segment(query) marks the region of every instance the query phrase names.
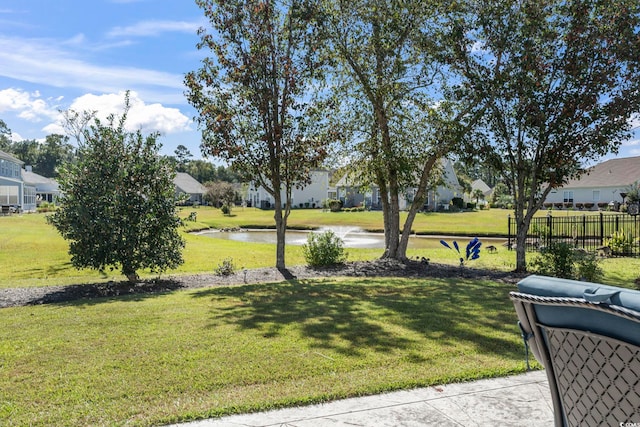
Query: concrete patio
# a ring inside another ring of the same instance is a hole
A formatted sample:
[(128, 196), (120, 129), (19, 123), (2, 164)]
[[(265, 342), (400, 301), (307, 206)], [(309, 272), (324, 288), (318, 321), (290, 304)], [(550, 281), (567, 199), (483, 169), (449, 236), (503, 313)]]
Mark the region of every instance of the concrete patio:
[(392, 427), (417, 426), (553, 426), (553, 409), (545, 371), (534, 371), (525, 374), (507, 377), (393, 392), (377, 395), (340, 400), (328, 403), (256, 413), (237, 415), (176, 425), (182, 427), (194, 427), (285, 426), (289, 427), (344, 426), (388, 426)]

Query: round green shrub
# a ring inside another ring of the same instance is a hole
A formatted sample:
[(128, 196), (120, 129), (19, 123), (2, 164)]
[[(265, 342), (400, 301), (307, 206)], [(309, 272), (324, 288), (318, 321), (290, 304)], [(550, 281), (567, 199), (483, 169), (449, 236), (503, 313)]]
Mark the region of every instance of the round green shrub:
[(315, 233), (309, 233), (306, 244), (302, 247), (305, 259), (308, 265), (314, 267), (334, 265), (345, 262), (347, 258), (347, 254), (344, 249), (344, 243), (342, 239), (337, 236), (334, 232), (329, 230), (319, 234)]

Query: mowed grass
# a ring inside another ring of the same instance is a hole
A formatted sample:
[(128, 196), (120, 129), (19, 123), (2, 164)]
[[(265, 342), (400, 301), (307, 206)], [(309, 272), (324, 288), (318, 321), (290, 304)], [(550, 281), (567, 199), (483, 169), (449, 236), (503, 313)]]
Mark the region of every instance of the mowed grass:
[[(33, 287), (103, 282), (125, 280), (118, 271), (107, 271), (103, 273), (88, 269), (77, 270), (71, 265), (67, 242), (63, 240), (53, 227), (47, 224), (45, 214), (24, 214), (0, 218), (0, 288)], [(231, 258), (238, 269), (275, 266), (275, 245), (237, 242), (193, 234), (188, 231), (210, 228), (243, 227), (272, 227), (274, 223), (273, 212), (247, 208), (236, 208), (231, 216), (224, 216), (218, 208), (182, 208), (179, 215), (184, 218), (192, 211), (197, 212), (198, 221), (194, 222), (188, 221), (182, 229), (186, 244), (183, 254), (186, 262), (177, 269), (166, 272), (163, 276), (199, 273), (210, 273), (226, 259)], [(511, 211), (492, 209), (483, 211), (455, 213), (435, 213), (419, 214), (413, 230), (419, 234), (463, 234), (469, 236), (494, 236), (495, 231), (506, 232), (507, 216)], [(295, 228), (314, 229), (324, 227), (355, 227), (372, 230), (382, 228), (382, 212), (324, 212), (320, 209), (292, 210), (290, 225)], [(640, 259), (612, 258), (601, 261), (605, 272), (604, 283), (622, 286), (631, 286), (640, 269)], [(497, 254), (482, 252), (480, 259), (466, 264), (471, 267), (510, 271), (515, 268), (515, 251), (509, 251), (499, 245)], [(421, 249), (408, 248), (407, 255), (413, 259), (424, 257), (436, 263), (457, 264), (458, 255), (445, 248), (435, 238), (431, 246)], [(372, 260), (382, 256), (382, 249), (348, 249), (348, 261)], [(286, 249), (286, 265), (291, 266), (305, 264), (301, 246), (289, 245)], [(571, 211), (553, 211), (554, 215), (579, 214)], [(457, 242), (465, 246), (469, 237), (456, 237)], [(158, 276), (144, 271), (140, 274), (145, 278)], [(535, 255), (531, 253), (526, 255), (530, 261)]]
[(322, 401), (389, 390), (506, 375), (525, 371), (523, 348), (513, 307), (508, 297), (509, 285), (485, 281), (430, 279), (344, 279), (336, 278), (184, 291), (163, 294), (77, 301), (71, 303), (1, 309), (0, 321), (0, 424), (9, 426), (34, 425), (152, 425)]
[[(508, 293), (514, 286), (493, 281), (460, 279), (342, 278), (318, 279), (84, 300), (58, 304), (0, 309), (0, 425), (156, 425), (375, 393), (383, 391), (513, 374), (525, 370), (523, 346)], [(0, 287), (41, 286), (121, 279), (116, 271), (102, 275), (90, 270), (74, 270), (69, 261), (66, 242), (46, 223), (44, 214), (0, 217)], [(275, 265), (275, 245), (233, 242), (190, 234), (190, 228), (272, 225), (274, 212), (246, 209), (226, 218), (216, 209), (198, 208), (198, 221), (185, 227), (185, 265), (167, 274), (210, 272), (225, 258), (232, 258), (239, 269)], [(291, 225), (298, 228), (338, 225), (375, 229), (382, 219), (380, 212), (334, 214), (312, 210), (293, 212)], [(484, 226), (485, 222), (506, 223), (506, 211), (489, 211), (468, 214), (430, 214), (420, 218), (434, 224), (455, 218), (469, 220), (463, 235), (492, 235)], [(604, 259), (605, 283), (630, 287), (639, 270), (638, 259)], [(515, 253), (499, 247), (498, 254), (485, 254), (468, 266), (509, 270), (515, 265)], [(437, 244), (430, 248), (409, 251), (409, 257), (424, 256), (435, 262), (457, 263), (457, 255)], [(300, 246), (287, 246), (287, 265), (305, 264)], [(380, 257), (381, 249), (349, 250), (349, 260)], [(429, 226), (417, 221), (416, 232), (431, 232)], [(441, 228), (438, 233), (453, 233), (461, 227)], [(183, 209), (180, 215), (187, 216), (191, 209)]]
[[(485, 236), (506, 235), (508, 230), (507, 217), (513, 211), (498, 209), (471, 212), (443, 213), (426, 212), (417, 214), (412, 229), (419, 234), (465, 234), (473, 233)], [(354, 212), (332, 212), (320, 209), (293, 209), (287, 222), (289, 227), (301, 229), (310, 229), (325, 226), (356, 226), (367, 231), (384, 231), (382, 212), (378, 211)], [(197, 208), (182, 208), (182, 215), (186, 217), (191, 212), (196, 212), (198, 221), (192, 227), (209, 227), (214, 228), (233, 227), (254, 228), (274, 226), (273, 211), (268, 211), (252, 208), (235, 208), (230, 216), (223, 215), (219, 209), (212, 209), (204, 207)], [(401, 212), (401, 218), (402, 224), (406, 219), (406, 212)]]

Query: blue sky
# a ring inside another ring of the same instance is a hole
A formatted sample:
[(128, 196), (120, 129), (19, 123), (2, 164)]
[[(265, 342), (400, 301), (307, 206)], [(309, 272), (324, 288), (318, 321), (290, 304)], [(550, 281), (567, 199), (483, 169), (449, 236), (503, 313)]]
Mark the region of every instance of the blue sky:
[(206, 23), (203, 12), (191, 0), (0, 0), (0, 117), (14, 133), (13, 139), (42, 139), (50, 133), (62, 133), (58, 110), (98, 110), (103, 115), (121, 111), (125, 90), (131, 90), (131, 106), (127, 124), (144, 132), (161, 131), (164, 154), (171, 154), (180, 143), (187, 146), (195, 158), (200, 158), (200, 135), (192, 119), (195, 113), (184, 97), (183, 74), (198, 68), (203, 54), (197, 50), (197, 29)]
[[(184, 97), (183, 77), (185, 73), (197, 69), (204, 54), (196, 49), (197, 29), (206, 23), (203, 12), (190, 0), (0, 0), (0, 117), (14, 133), (13, 139), (43, 139), (48, 134), (62, 132), (58, 110), (97, 110), (104, 116), (113, 112), (121, 112), (124, 91), (130, 90), (132, 107), (127, 121), (133, 130), (140, 128), (145, 132), (158, 131), (162, 133), (163, 154), (172, 154), (179, 144), (187, 146), (195, 158), (200, 158), (200, 135), (192, 119), (195, 113)], [(636, 131), (636, 136), (622, 145), (618, 157), (640, 156), (640, 132)], [(640, 118), (635, 118), (633, 126), (640, 127)]]

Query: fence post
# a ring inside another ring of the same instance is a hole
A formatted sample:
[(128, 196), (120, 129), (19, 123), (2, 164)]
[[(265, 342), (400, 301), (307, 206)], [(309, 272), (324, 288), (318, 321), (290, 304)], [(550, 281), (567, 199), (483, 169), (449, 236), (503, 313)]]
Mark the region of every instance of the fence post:
[(604, 213), (600, 212), (600, 245), (602, 246), (604, 242), (604, 229), (603, 218), (603, 214)]
[(545, 238), (546, 242), (545, 240), (544, 244), (547, 248), (548, 247), (550, 246), (553, 238), (552, 216), (551, 212), (548, 212), (547, 217), (547, 226), (548, 232), (546, 237)]
[(582, 246), (583, 250), (585, 248), (586, 240), (586, 216), (587, 215), (583, 214), (582, 221)]

